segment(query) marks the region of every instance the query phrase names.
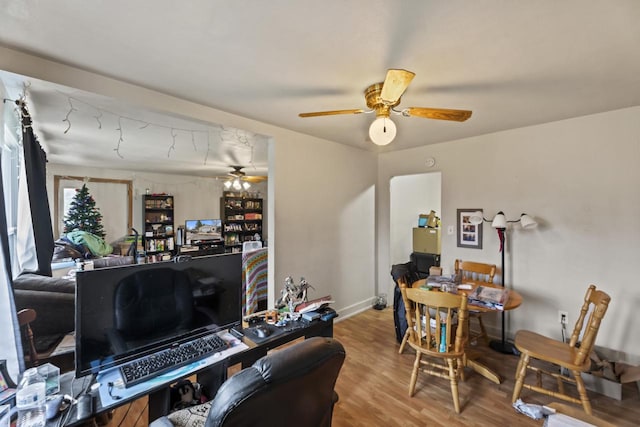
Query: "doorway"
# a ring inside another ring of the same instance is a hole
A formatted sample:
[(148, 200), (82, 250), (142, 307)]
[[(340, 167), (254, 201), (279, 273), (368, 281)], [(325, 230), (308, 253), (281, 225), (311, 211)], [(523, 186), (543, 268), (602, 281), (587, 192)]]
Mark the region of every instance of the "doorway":
[(427, 173), (392, 177), (390, 181), (390, 266), (408, 262), (412, 251), (413, 228), (418, 226), (418, 218), (420, 214), (427, 214), (433, 209), (438, 217), (442, 217), (441, 206), (441, 172)]

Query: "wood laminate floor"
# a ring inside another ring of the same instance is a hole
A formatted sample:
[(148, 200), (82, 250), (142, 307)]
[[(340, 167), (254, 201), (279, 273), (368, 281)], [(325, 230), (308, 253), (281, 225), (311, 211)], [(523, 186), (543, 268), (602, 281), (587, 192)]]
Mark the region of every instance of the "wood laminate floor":
[[(520, 414), (513, 409), (510, 401), (514, 383), (514, 374), (518, 357), (497, 353), (482, 345), (476, 347), (482, 354), (482, 361), (500, 374), (504, 379), (500, 386), (467, 369), (466, 381), (460, 383), (461, 415), (454, 414), (449, 381), (425, 375), (419, 376), (416, 394), (411, 399), (408, 395), (408, 384), (415, 353), (407, 347), (403, 354), (398, 354), (399, 345), (395, 339), (392, 308), (378, 311), (371, 309), (335, 324), (334, 335), (345, 347), (347, 356), (336, 385), (340, 399), (334, 410), (333, 427), (370, 426), (499, 426), (507, 425), (528, 426), (542, 426), (543, 422), (534, 420)], [(594, 415), (619, 426), (640, 426), (640, 402), (639, 391), (635, 384), (627, 384), (623, 389), (623, 399), (619, 401), (589, 391)], [(108, 426), (137, 427), (147, 426), (147, 402), (144, 398), (116, 410)], [(527, 404), (546, 404), (552, 402), (553, 398), (524, 390), (521, 397)]]

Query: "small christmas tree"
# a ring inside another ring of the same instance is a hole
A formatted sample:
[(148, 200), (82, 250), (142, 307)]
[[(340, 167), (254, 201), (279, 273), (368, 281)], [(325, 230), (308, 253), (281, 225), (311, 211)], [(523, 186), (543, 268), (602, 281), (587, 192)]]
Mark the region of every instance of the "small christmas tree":
[(79, 230), (88, 232), (103, 238), (105, 235), (101, 221), (103, 217), (95, 206), (95, 201), (89, 193), (88, 189), (84, 183), (82, 188), (76, 191), (64, 220), (64, 232), (67, 233), (75, 230)]

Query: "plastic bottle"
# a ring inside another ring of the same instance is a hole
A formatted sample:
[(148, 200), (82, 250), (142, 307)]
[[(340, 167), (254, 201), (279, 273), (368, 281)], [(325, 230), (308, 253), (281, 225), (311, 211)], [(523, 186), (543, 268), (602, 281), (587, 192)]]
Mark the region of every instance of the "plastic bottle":
[(45, 413), (46, 387), (44, 378), (38, 373), (37, 368), (30, 368), (25, 371), (17, 389), (16, 398), (16, 405), (18, 412), (18, 418), (17, 427), (45, 427)]

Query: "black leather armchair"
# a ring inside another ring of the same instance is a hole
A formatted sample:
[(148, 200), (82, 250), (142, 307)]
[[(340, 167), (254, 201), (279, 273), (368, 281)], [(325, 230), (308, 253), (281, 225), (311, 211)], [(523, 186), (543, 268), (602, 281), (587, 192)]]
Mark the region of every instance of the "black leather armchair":
[[(255, 362), (252, 366), (239, 372), (227, 380), (219, 389), (214, 399), (210, 402), (205, 427), (222, 427), (262, 425), (267, 426), (331, 426), (333, 406), (337, 399), (334, 387), (345, 357), (344, 347), (336, 340), (331, 338), (313, 337), (271, 353)], [(188, 414), (189, 409), (184, 409), (182, 414), (174, 413), (153, 422), (151, 427), (181, 425), (178, 420), (186, 421), (185, 410)], [(197, 417), (198, 410), (193, 412)]]

